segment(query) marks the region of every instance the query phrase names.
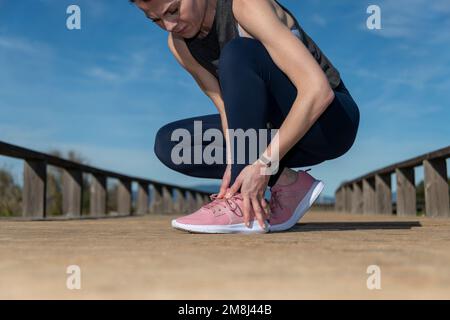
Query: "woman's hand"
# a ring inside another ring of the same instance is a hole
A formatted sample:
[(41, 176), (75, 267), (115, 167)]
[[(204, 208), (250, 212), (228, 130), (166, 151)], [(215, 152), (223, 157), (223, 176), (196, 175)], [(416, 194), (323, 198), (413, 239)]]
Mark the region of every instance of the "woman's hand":
[(244, 220), (247, 228), (251, 219), (255, 215), (258, 222), (263, 229), (265, 229), (265, 224), (264, 220), (268, 218), (269, 214), (268, 210), (268, 206), (264, 196), (270, 177), (270, 175), (263, 175), (262, 172), (267, 166), (257, 161), (254, 164), (246, 166), (241, 172), (233, 185), (228, 191), (227, 196), (232, 196), (240, 190), (242, 195), (244, 208), (243, 207)]
[(228, 188), (230, 184), (231, 178), (231, 166), (232, 165), (228, 164), (223, 177), (222, 180), (222, 182), (219, 193), (218, 192), (217, 198), (221, 199), (224, 198), (224, 197), (227, 192)]

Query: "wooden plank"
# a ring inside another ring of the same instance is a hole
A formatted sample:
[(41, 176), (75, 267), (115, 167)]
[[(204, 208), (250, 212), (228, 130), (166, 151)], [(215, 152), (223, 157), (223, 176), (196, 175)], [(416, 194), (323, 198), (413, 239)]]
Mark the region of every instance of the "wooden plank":
[(357, 181), (364, 179), (369, 178), (378, 174), (382, 175), (394, 172), (398, 168), (406, 168), (418, 166), (422, 164), (425, 160), (440, 159), (445, 159), (450, 157), (450, 146), (448, 146), (443, 148), (418, 156), (407, 160), (390, 165), (380, 169), (375, 170), (356, 178), (345, 183), (350, 184)]
[(417, 216), (416, 198), (415, 177), (414, 167), (408, 168), (397, 168), (395, 171), (396, 175), (397, 191), (397, 216)]
[(205, 194), (203, 196), (203, 205), (204, 205), (211, 202), (209, 195)]
[(119, 180), (118, 186), (117, 205), (117, 212), (120, 214), (127, 215), (131, 215), (131, 207), (132, 203), (131, 194), (131, 181), (129, 180)]
[(449, 190), (447, 174), (447, 168), (445, 159), (436, 159), (434, 160), (427, 160), (423, 161), (424, 171), (425, 203), (426, 215), (432, 217), (450, 217), (449, 198)]
[(136, 214), (140, 215), (144, 215), (148, 213), (149, 211), (149, 184), (147, 183), (139, 182), (138, 185), (138, 194), (136, 210)]
[(195, 206), (196, 208), (194, 209), (198, 210), (201, 207), (203, 206), (203, 198), (201, 193), (198, 192), (194, 194), (195, 202)]
[(173, 213), (180, 214), (184, 213), (185, 196), (184, 195), (181, 189), (177, 188), (174, 188), (173, 190), (174, 196), (173, 209)]
[(191, 191), (187, 191), (186, 194), (186, 204), (187, 202), (186, 209), (187, 213), (191, 213), (195, 211), (196, 209), (196, 205), (193, 193)]
[(82, 208), (82, 191), (83, 181), (82, 179), (83, 175), (81, 171), (77, 170), (71, 170), (63, 169), (62, 182), (63, 213), (65, 216), (72, 217), (77, 217), (81, 216)]
[(344, 192), (345, 198), (345, 206), (344, 210), (346, 213), (350, 213), (352, 209), (351, 207), (352, 203), (352, 195), (353, 191), (352, 189), (352, 185), (346, 185), (345, 187), (344, 185), (345, 194)]
[(172, 190), (168, 187), (163, 185), (162, 188), (162, 213), (169, 214), (173, 213), (173, 203)]
[(344, 210), (344, 197), (343, 192), (344, 194), (343, 187), (340, 187), (336, 190), (335, 195), (335, 210), (338, 212), (343, 212)]
[(153, 184), (165, 185), (169, 188), (179, 188), (183, 190), (189, 190), (193, 192), (198, 192), (198, 190), (187, 188), (177, 185), (162, 183), (162, 182), (124, 175), (116, 172), (105, 170), (64, 159), (18, 146), (10, 144), (0, 141), (0, 155), (38, 162), (43, 161), (50, 165), (65, 169), (82, 171), (84, 173), (88, 173), (93, 175), (109, 177), (110, 178), (115, 178), (119, 180), (128, 180)]
[(46, 215), (46, 195), (47, 173), (47, 164), (45, 161), (25, 160), (24, 162), (23, 181), (24, 185), (23, 186), (23, 217), (33, 217), (44, 218)]
[(102, 175), (91, 174), (92, 179), (90, 187), (90, 216), (101, 216), (106, 215), (106, 197), (107, 193), (106, 184), (107, 178)]
[[(90, 188), (90, 202), (89, 215), (98, 216), (106, 215), (106, 200), (107, 196), (106, 181), (107, 177), (117, 179), (121, 181), (135, 181), (143, 185), (155, 185), (156, 199), (154, 203), (161, 206), (162, 210), (157, 209), (159, 213), (173, 211), (173, 204), (171, 190), (177, 188), (182, 195), (186, 192), (205, 194), (196, 190), (175, 185), (162, 183), (158, 181), (129, 176), (114, 172), (93, 167), (32, 150), (13, 145), (0, 141), (0, 155), (22, 159), (26, 159), (24, 167), (23, 210), (23, 215), (28, 216), (45, 217), (46, 211), (46, 200), (47, 166), (52, 165), (62, 169), (66, 172), (63, 176), (63, 191), (64, 195), (63, 206), (63, 211), (67, 214), (80, 217), (82, 213), (82, 189), (83, 185), (82, 178), (83, 173), (92, 175), (92, 182)], [(124, 198), (123, 205), (118, 211), (131, 212), (131, 192), (126, 185), (122, 192)], [(145, 196), (148, 200), (148, 193), (143, 192), (141, 198), (139, 212), (145, 211)], [(128, 200), (130, 204), (130, 210), (128, 210)], [(149, 209), (154, 210), (155, 204)], [(182, 208), (189, 208), (183, 204)], [(157, 200), (160, 194), (161, 201)], [(189, 209), (178, 209), (182, 211)]]
[(154, 214), (162, 214), (162, 189), (161, 185), (155, 184), (151, 184), (151, 190), (152, 194), (150, 208), (150, 212)]
[(392, 174), (389, 173), (380, 175), (380, 174), (375, 175), (375, 183), (376, 203), (375, 202), (376, 209), (376, 213), (381, 214), (392, 214), (393, 210), (392, 209), (392, 203), (391, 180), (391, 175)]
[(360, 214), (364, 213), (363, 212), (363, 197), (362, 186), (362, 182), (354, 182), (352, 185), (351, 209), (351, 213)]
[(376, 204), (375, 187), (375, 179), (376, 178), (372, 177), (371, 178), (363, 179), (363, 210), (364, 214), (374, 214), (376, 211), (376, 207), (375, 202)]

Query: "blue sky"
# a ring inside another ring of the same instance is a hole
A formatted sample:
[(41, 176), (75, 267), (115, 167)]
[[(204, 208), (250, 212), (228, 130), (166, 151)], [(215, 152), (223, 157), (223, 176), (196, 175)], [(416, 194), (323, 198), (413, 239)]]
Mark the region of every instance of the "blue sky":
[[(215, 113), (215, 107), (200, 90), (187, 73), (180, 68), (166, 47), (166, 34), (144, 18), (143, 14), (124, 0), (26, 0), (22, 1), (0, 0), (0, 140), (45, 152), (53, 148), (64, 150), (75, 149), (89, 159), (90, 164), (120, 172), (185, 185), (193, 185), (215, 182), (210, 180), (195, 179), (173, 172), (158, 162), (153, 152), (154, 136), (158, 128), (168, 122), (197, 115)], [(361, 111), (360, 130), (353, 148), (343, 157), (313, 167), (312, 174), (326, 183), (325, 194), (332, 195), (341, 182), (386, 165), (446, 146), (450, 143), (450, 31), (450, 2), (446, 0), (387, 0), (374, 2), (333, 0), (280, 0), (294, 13), (305, 30), (317, 43), (338, 69)], [(69, 31), (66, 27), (66, 9), (72, 3), (81, 7), (81, 30)], [(372, 3), (381, 7), (382, 30), (366, 29), (367, 8)], [(15, 170), (18, 180), (20, 176), (21, 163), (0, 156), (0, 165), (5, 164)]]

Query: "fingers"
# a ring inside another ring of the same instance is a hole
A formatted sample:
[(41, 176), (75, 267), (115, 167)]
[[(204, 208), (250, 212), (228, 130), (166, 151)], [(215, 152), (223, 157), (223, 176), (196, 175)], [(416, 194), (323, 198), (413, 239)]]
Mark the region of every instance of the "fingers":
[(255, 218), (262, 229), (265, 229), (265, 225), (266, 213), (261, 201), (266, 201), (263, 199), (259, 200), (257, 196), (250, 197), (248, 194), (243, 194), (243, 210), (244, 222), (247, 227), (251, 226), (249, 222)]
[(238, 192), (242, 184), (242, 180), (238, 175), (238, 177), (234, 183), (229, 189), (226, 195), (227, 198), (231, 197), (233, 195)]
[(224, 182), (222, 182), (222, 186), (221, 184), (220, 190), (217, 197), (219, 198), (223, 198), (224, 197), (226, 193), (228, 188), (228, 184)]
[(253, 211), (258, 222), (262, 229), (265, 229), (265, 214), (264, 210), (261, 206), (261, 204), (257, 197), (258, 196), (255, 196), (251, 198), (251, 202), (253, 209)]
[(224, 197), (227, 192), (231, 179), (231, 177), (228, 169), (227, 169), (223, 177), (221, 186), (217, 197), (221, 199), (222, 198)]
[(264, 209), (265, 218), (268, 219), (270, 218), (270, 213), (269, 206), (267, 202), (264, 197), (261, 197), (260, 203), (262, 208)]
[(251, 211), (252, 210), (251, 205), (250, 198), (247, 196), (243, 196), (243, 210), (244, 222), (247, 227), (251, 226), (250, 225)]

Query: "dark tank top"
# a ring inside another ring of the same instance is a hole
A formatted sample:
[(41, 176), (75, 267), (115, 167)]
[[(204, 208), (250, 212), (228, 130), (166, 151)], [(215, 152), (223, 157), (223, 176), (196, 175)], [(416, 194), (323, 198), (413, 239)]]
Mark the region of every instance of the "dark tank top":
[[(184, 39), (192, 55), (198, 62), (201, 65), (218, 79), (218, 69), (220, 54), (224, 46), (231, 40), (239, 36), (238, 26), (232, 11), (232, 6), (233, 0), (217, 0), (216, 12), (213, 24), (210, 31), (207, 36), (201, 39), (197, 37), (188, 39)], [(330, 84), (331, 88), (335, 89), (341, 81), (339, 72), (311, 38), (307, 34), (301, 27), (293, 14), (276, 0), (275, 0), (293, 19), (295, 23), (293, 30), (295, 27), (296, 34), (310, 52), (322, 69), (326, 75)]]

